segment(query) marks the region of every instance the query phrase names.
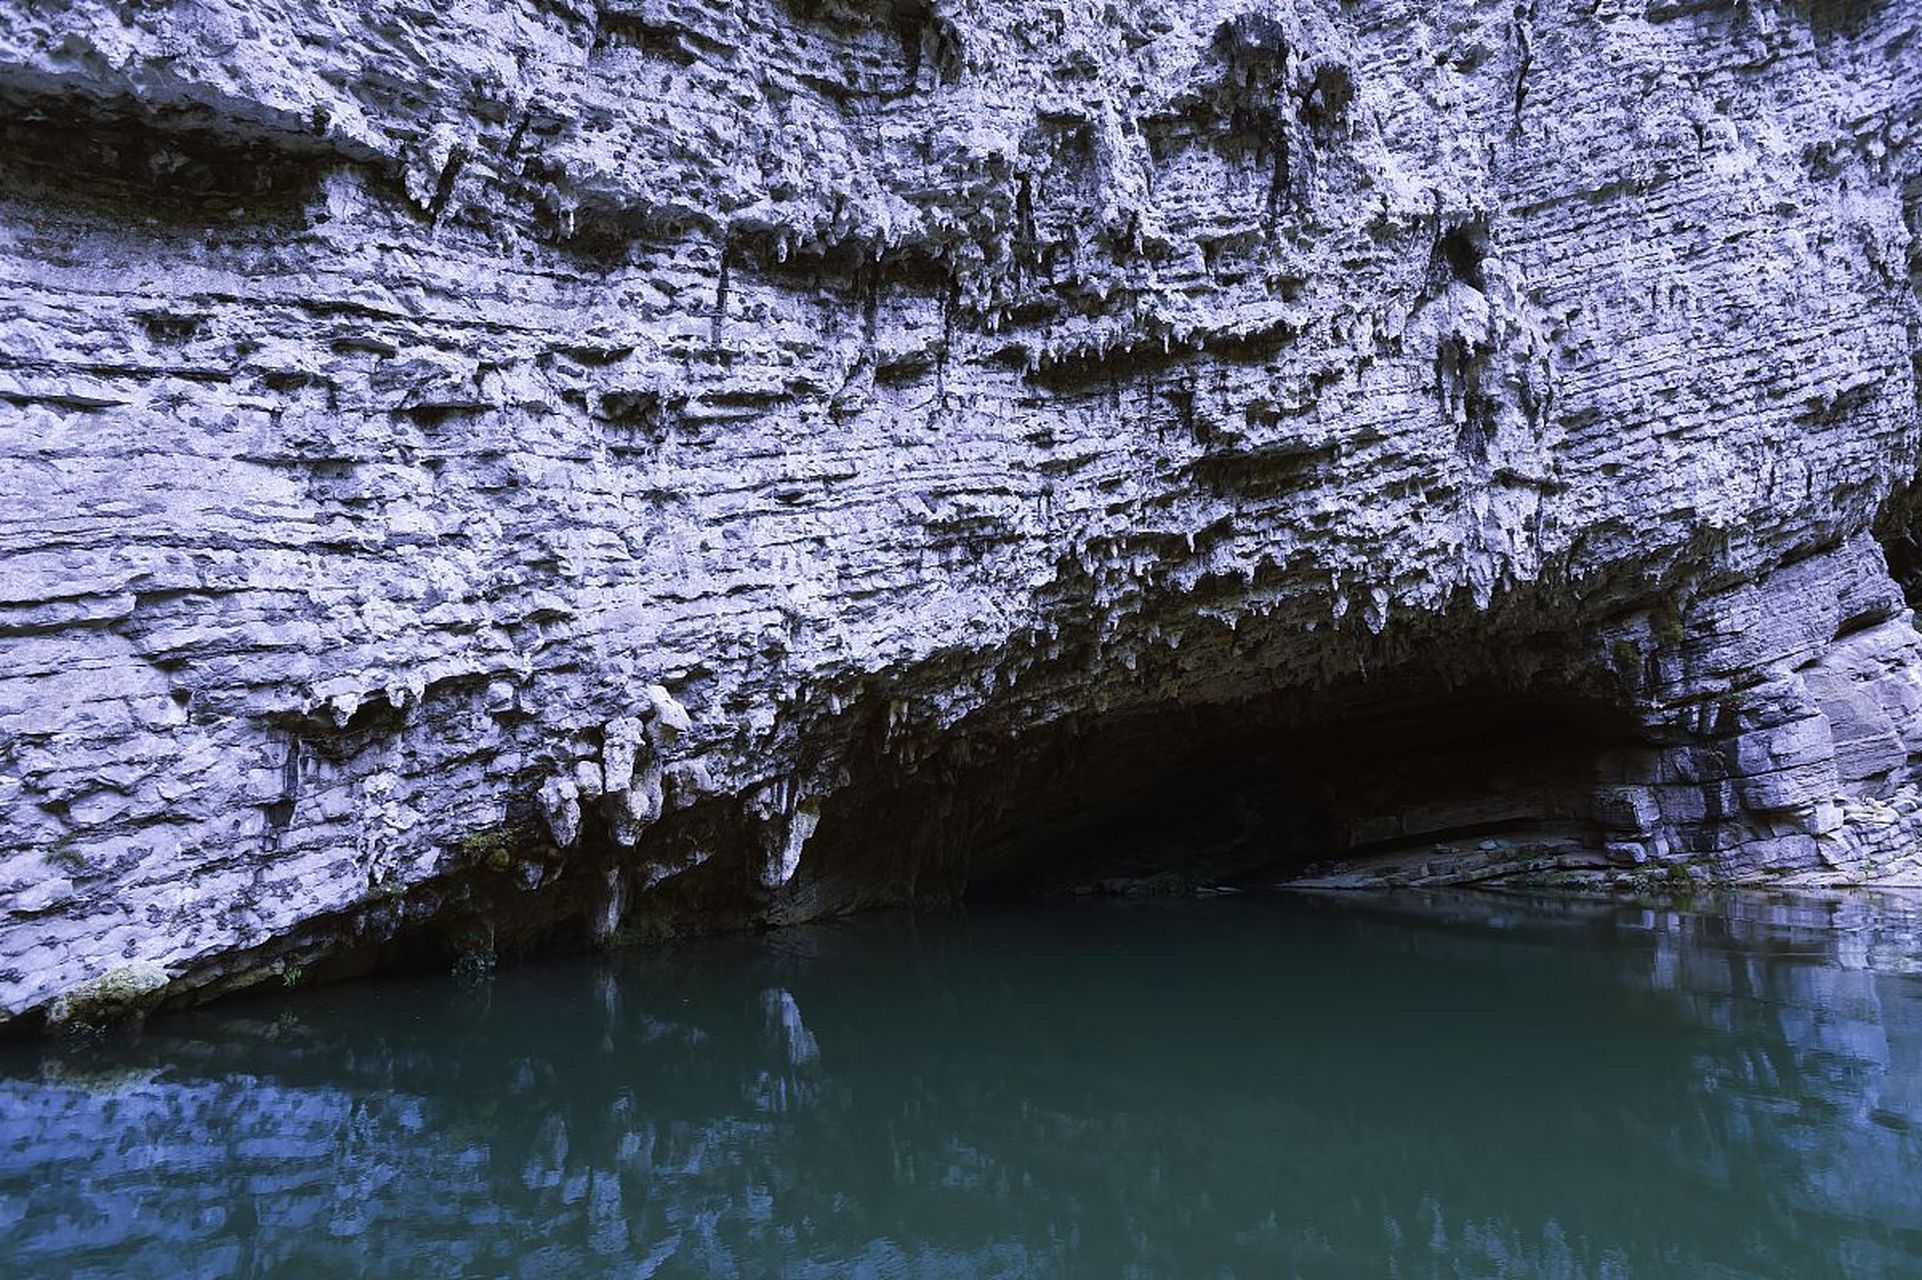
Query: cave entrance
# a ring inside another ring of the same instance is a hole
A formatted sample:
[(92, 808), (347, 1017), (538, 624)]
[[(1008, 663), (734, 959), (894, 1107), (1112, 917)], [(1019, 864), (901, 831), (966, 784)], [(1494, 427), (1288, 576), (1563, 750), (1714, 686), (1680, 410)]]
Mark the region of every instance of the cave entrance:
[(1913, 482), (1891, 496), (1878, 513), (1872, 531), (1883, 552), (1890, 575), (1901, 589), (1906, 603), (1912, 608), (1922, 608), (1922, 482)]
[(1597, 816), (1596, 797), (1639, 746), (1635, 722), (1616, 709), (1572, 696), (1463, 691), (1354, 698), (1308, 711), (1283, 699), (1254, 704), (1185, 707), (1062, 726), (1021, 744), (1013, 759), (977, 770), (966, 785), (994, 794), (967, 858), (967, 892), (976, 898), (1190, 889), (1213, 884), (1304, 882), (1346, 887), (1398, 883), (1468, 883), (1521, 872), (1603, 866), (1607, 834)]

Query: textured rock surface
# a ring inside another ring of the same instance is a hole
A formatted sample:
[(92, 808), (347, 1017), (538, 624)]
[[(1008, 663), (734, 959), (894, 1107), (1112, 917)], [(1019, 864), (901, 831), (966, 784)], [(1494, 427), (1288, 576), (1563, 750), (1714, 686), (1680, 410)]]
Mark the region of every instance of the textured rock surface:
[(1880, 543), (1907, 547), (1906, 490), (1916, 471), (1922, 4), (1879, 2), (1020, 4), (972, 0), (461, 0), (447, 5), (4, 2), (0, 36), (0, 538), (0, 1019), (375, 964), (424, 946), (484, 955), (504, 936), (604, 937), (694, 918), (795, 918), (991, 878), (1075, 813), (1124, 813), (1158, 781), (1268, 795), (1301, 826), (1280, 845), (1394, 879), (1913, 876), (1922, 649)]

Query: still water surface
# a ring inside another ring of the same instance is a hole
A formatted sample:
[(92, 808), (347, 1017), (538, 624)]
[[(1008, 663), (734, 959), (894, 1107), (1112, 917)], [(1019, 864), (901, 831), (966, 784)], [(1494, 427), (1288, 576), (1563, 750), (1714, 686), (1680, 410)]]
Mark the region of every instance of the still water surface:
[(1735, 900), (1692, 914), (1469, 897), (1348, 901), (1246, 896), (1173, 904), (993, 909), (937, 918), (896, 916), (631, 955), (512, 966), (481, 986), (423, 977), (343, 985), (156, 1020), (141, 1037), (61, 1050), (12, 1045), (0, 1057), (0, 1272), (10, 1276), (1015, 1277), (1922, 1277), (1922, 911), (1902, 902)]

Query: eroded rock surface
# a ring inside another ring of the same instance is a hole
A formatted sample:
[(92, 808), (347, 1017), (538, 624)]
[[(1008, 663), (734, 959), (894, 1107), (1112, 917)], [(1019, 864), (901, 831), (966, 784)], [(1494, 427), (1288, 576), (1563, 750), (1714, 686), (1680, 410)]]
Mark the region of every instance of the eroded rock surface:
[(1252, 760), (1301, 830), (1280, 843), (1350, 879), (1897, 879), (1916, 876), (1922, 653), (1904, 596), (1916, 469), (1922, 8), (1915, 0), (1469, 4), (675, 0), (102, 4), (4, 0), (0, 14), (0, 432), (5, 435), (0, 626), (0, 1019), (67, 1009), (90, 992), (134, 990), (141, 1002), (381, 963), (420, 946), (484, 956), (503, 938), (623, 936), (697, 919), (791, 919), (958, 887), (1008, 870), (1075, 812), (1120, 812), (1168, 777), (1203, 783)]

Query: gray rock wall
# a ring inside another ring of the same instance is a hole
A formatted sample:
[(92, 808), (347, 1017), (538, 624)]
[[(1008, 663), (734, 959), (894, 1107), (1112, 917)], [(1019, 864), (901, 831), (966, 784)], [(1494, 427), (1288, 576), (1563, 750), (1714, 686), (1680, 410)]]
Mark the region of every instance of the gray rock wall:
[[(1468, 695), (1609, 719), (1560, 784), (1502, 781), (1448, 801), (1336, 796), (1317, 831), (1395, 878), (1901, 878), (1913, 862), (1922, 651), (1882, 552), (1916, 468), (1922, 4), (1864, 3), (1035, 4), (818, 0), (110, 5), (7, 0), (0, 28), (0, 593), (0, 1020), (383, 963), (426, 933), (480, 955), (501, 938), (643, 932), (697, 919), (795, 918), (964, 884), (974, 852), (1030, 825), (1056, 765), (1092, 741), (1134, 744), (1074, 793), (1089, 804), (1204, 747), (1225, 718), (1303, 741), (1417, 699), (1431, 723), (1472, 720)], [(1450, 839), (1541, 802), (1569, 823), (1568, 839)], [(1399, 777), (1393, 725), (1378, 737), (1383, 779)]]

